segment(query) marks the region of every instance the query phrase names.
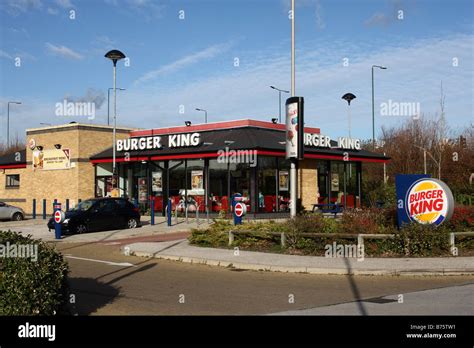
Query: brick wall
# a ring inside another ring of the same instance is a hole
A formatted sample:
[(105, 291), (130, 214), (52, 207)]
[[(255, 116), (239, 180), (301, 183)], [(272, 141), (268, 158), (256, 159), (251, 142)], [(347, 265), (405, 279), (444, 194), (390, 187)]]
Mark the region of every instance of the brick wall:
[[(78, 199), (86, 199), (94, 196), (94, 167), (89, 161), (90, 156), (103, 150), (112, 145), (112, 127), (101, 127), (76, 124), (40, 129), (27, 130), (27, 143), (34, 137), (36, 145), (41, 145), (45, 149), (54, 149), (54, 144), (61, 144), (63, 148), (69, 148), (71, 152), (71, 168), (62, 170), (39, 170), (33, 171), (32, 162), (32, 150), (27, 148), (26, 155), (27, 167), (22, 169), (0, 169), (0, 200), (5, 200), (10, 204), (23, 208), (27, 214), (32, 213), (32, 205), (35, 198), (37, 203), (36, 214), (42, 214), (42, 200), (47, 199), (47, 214), (52, 214), (52, 202), (56, 199), (65, 206), (67, 198), (71, 206), (77, 203)], [(20, 187), (13, 189), (5, 188), (6, 177), (10, 174), (20, 174)], [(117, 129), (117, 139), (122, 139), (128, 137), (129, 129)]]

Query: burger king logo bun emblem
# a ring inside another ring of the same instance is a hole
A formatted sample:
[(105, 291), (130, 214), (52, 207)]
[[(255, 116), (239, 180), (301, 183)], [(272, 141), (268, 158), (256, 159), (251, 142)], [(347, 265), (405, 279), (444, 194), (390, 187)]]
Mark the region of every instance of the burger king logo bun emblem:
[(430, 224), (439, 225), (445, 221), (450, 219), (453, 213), (454, 205), (454, 199), (451, 191), (445, 183), (437, 179), (423, 178), (413, 183), (407, 192), (405, 200), (405, 205), (407, 214), (411, 220), (423, 224)]

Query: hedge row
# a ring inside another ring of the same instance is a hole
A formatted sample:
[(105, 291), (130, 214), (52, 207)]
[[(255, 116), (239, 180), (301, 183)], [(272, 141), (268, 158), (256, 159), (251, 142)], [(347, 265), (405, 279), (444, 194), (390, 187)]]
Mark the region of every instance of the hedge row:
[[(449, 255), (449, 232), (474, 230), (474, 208), (464, 207), (458, 207), (449, 223), (438, 227), (417, 224), (413, 223), (400, 230), (396, 227), (396, 211), (387, 209), (367, 209), (360, 211), (346, 212), (340, 220), (325, 218), (318, 214), (305, 214), (284, 222), (277, 222), (273, 221), (252, 223), (235, 226), (227, 221), (218, 221), (205, 230), (193, 230), (189, 239), (191, 243), (199, 246), (228, 248), (228, 230), (243, 230), (252, 231), (252, 235), (242, 235), (236, 234), (232, 247), (237, 247), (249, 250), (279, 252), (309, 255), (324, 255), (325, 246), (334, 242), (341, 244), (356, 243), (356, 239), (338, 239), (333, 233), (358, 234), (396, 234), (395, 239), (377, 240), (366, 240), (365, 245), (365, 251), (367, 255), (399, 256), (426, 256)], [(456, 243), (461, 252), (474, 253), (474, 238), (459, 238)], [(273, 236), (268, 232), (285, 232), (287, 236), (287, 247), (281, 248), (279, 236)], [(326, 238), (310, 238), (302, 236), (301, 233), (328, 233)]]
[[(0, 231), (0, 245), (3, 251), (0, 260), (0, 315), (44, 315), (67, 314), (67, 309), (68, 283), (67, 284), (68, 265), (59, 252), (44, 242), (10, 231)], [(18, 251), (20, 249), (29, 250), (31, 254), (13, 255), (14, 250)]]

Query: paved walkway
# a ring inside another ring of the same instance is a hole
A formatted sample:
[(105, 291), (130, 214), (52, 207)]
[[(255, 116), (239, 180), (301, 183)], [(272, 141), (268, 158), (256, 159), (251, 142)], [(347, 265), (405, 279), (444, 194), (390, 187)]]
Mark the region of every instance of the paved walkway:
[(117, 241), (132, 238), (139, 238), (148, 236), (152, 236), (190, 232), (191, 228), (208, 228), (206, 221), (201, 219), (198, 225), (194, 219), (190, 219), (187, 225), (184, 218), (179, 218), (177, 225), (174, 219), (172, 227), (168, 227), (164, 217), (155, 217), (155, 225), (151, 225), (149, 221), (149, 217), (146, 216), (142, 218), (143, 227), (132, 229), (113, 230), (71, 235), (64, 235), (62, 239), (56, 241), (54, 231), (48, 231), (47, 220), (39, 219), (30, 219), (22, 221), (0, 222), (0, 230), (11, 230), (16, 232), (20, 232), (25, 235), (30, 234), (33, 238), (48, 241), (52, 241), (72, 243), (79, 242), (94, 242)]
[(124, 253), (138, 256), (159, 258), (184, 262), (242, 269), (300, 273), (352, 275), (474, 275), (474, 257), (410, 258), (365, 258), (361, 261), (348, 258), (334, 258), (277, 254), (247, 251), (234, 251), (234, 249), (224, 249), (206, 248), (189, 245), (188, 240), (177, 240), (179, 241), (155, 242), (143, 242), (127, 244), (122, 247)]
[(274, 315), (421, 315), (462, 315), (474, 315), (474, 284), (464, 284), (466, 285), (453, 286), (405, 293), (396, 295), (392, 295), (337, 304), (312, 308), (274, 313)]

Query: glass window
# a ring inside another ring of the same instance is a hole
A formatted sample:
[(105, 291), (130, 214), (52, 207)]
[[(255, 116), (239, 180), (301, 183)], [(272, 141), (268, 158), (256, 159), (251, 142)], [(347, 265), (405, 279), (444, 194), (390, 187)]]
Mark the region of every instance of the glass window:
[(91, 200), (86, 200), (81, 202), (73, 208), (70, 210), (75, 211), (86, 211), (92, 207), (92, 205), (97, 201)]
[(107, 176), (112, 175), (112, 163), (101, 163), (96, 165), (97, 167), (97, 176)]
[(204, 197), (205, 193), (204, 174), (204, 160), (198, 160), (187, 160), (186, 169), (187, 167), (186, 178), (186, 183), (187, 195), (188, 203), (192, 203), (192, 205), (188, 207), (189, 211), (194, 212), (199, 205), (199, 211), (204, 212), (205, 210), (205, 201)]
[(290, 167), (291, 161), (285, 158), (278, 157), (278, 176), (279, 184), (278, 182), (279, 189), (278, 196), (278, 207), (277, 205), (279, 211), (289, 211), (289, 205), (290, 195), (289, 191), (290, 185)]
[(331, 203), (339, 203), (339, 204), (343, 203), (344, 189), (345, 182), (344, 173), (344, 167), (345, 163), (333, 161), (331, 164), (330, 183), (331, 199)]
[(329, 161), (319, 160), (317, 162), (318, 187), (318, 191), (319, 195), (318, 199), (318, 203), (323, 204), (329, 204)]
[(258, 212), (273, 212), (277, 210), (277, 164), (277, 159), (274, 157), (259, 157), (258, 164)]
[(165, 208), (166, 203), (164, 199), (165, 192), (164, 191), (166, 187), (166, 175), (165, 162), (153, 161), (150, 162), (151, 188), (151, 195), (153, 196), (154, 204), (154, 208), (155, 212), (159, 212), (163, 213)]
[(210, 159), (209, 162), (209, 202), (210, 206), (209, 210), (213, 212), (218, 212), (221, 210), (228, 211), (229, 206), (228, 187), (228, 163), (221, 162), (216, 159)]
[(110, 213), (115, 211), (116, 207), (116, 205), (114, 201), (112, 200), (103, 200), (99, 202), (99, 204), (98, 208), (103, 212), (105, 212)]
[(169, 197), (172, 200), (173, 206), (176, 206), (181, 202), (179, 201), (184, 199), (186, 182), (185, 169), (185, 160), (180, 161), (169, 161), (169, 183), (168, 187), (169, 191)]
[(20, 185), (20, 175), (18, 174), (15, 174), (11, 175), (7, 175), (6, 178), (6, 187), (19, 187)]
[(346, 162), (346, 189), (347, 195), (346, 202), (347, 208), (355, 208), (359, 198), (358, 196), (357, 181), (357, 168), (358, 166), (356, 162)]

